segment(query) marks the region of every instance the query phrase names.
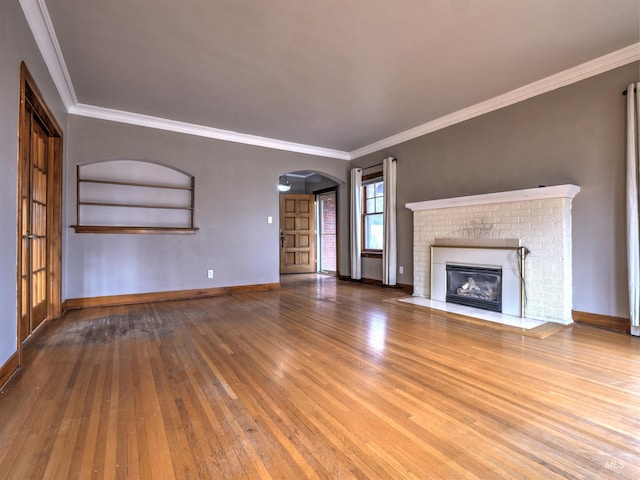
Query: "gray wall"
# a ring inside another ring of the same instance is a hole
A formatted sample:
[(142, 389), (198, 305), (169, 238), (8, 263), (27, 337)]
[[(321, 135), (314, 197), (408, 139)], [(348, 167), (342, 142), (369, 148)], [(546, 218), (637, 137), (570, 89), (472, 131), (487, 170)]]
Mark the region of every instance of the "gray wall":
[[(256, 147), (71, 115), (68, 121), (68, 153), (65, 165), (65, 190), (64, 203), (66, 214), (63, 298), (68, 299), (100, 296), (279, 282), (279, 194), (276, 188), (280, 174), (296, 170), (314, 170), (341, 183), (340, 190), (346, 190), (345, 181), (349, 165), (347, 161)], [(75, 165), (108, 159), (130, 159), (152, 161), (179, 169), (195, 176), (195, 223), (200, 230), (194, 235), (121, 235), (77, 234), (68, 226), (75, 223)], [(348, 271), (347, 253), (340, 255), (340, 269)], [(342, 232), (347, 235), (347, 214), (341, 214)], [(214, 269), (214, 279), (207, 279), (206, 269)], [(267, 224), (267, 216), (273, 216), (273, 224)]]
[[(371, 166), (390, 154), (398, 158), (398, 265), (404, 266), (404, 275), (398, 275), (398, 283), (412, 284), (412, 215), (403, 205), (410, 202), (536, 187), (541, 184), (548, 185), (571, 183), (582, 187), (573, 204), (573, 306), (575, 310), (601, 314), (628, 317), (628, 309), (625, 234), (625, 97), (620, 94), (627, 85), (639, 79), (639, 65), (635, 63), (421, 137), (353, 161), (353, 166)], [(382, 278), (380, 261), (374, 267), (369, 260), (366, 271), (375, 278)]]
[(4, 227), (0, 230), (0, 309), (0, 367), (17, 350), (17, 287), (16, 283), (17, 255), (16, 226), (17, 222), (17, 190), (18, 130), (20, 62), (24, 60), (59, 125), (64, 129), (66, 122), (66, 113), (29, 29), (19, 4), (18, 0), (2, 0), (0, 4), (0, 166), (2, 173), (0, 177), (0, 219)]

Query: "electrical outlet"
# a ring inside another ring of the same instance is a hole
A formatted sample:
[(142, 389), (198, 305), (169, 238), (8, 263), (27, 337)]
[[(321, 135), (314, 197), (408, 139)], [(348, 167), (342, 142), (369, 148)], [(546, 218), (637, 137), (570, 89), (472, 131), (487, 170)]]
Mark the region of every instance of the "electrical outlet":
[(403, 274), (404, 270), (404, 267), (403, 266), (399, 266), (399, 274)]
[(207, 270), (207, 277), (210, 279), (214, 278), (213, 277), (213, 271), (214, 270), (211, 269)]

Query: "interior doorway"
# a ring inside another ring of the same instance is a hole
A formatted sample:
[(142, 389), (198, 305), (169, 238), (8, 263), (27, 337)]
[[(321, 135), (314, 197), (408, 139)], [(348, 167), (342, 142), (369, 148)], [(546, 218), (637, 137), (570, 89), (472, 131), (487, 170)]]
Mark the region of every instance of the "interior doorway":
[(316, 195), (317, 219), (318, 217), (317, 228), (318, 272), (335, 275), (337, 271), (337, 213), (336, 192), (335, 188), (330, 190)]
[(279, 178), (278, 190), (280, 191), (280, 233), (279, 237), (280, 249), (280, 274), (297, 273), (321, 273), (327, 275), (338, 275), (338, 226), (339, 222), (338, 203), (338, 181), (313, 171), (295, 171), (281, 174)]
[(17, 345), (19, 364), (22, 364), (22, 344), (45, 320), (59, 317), (61, 313), (61, 214), (62, 184), (62, 131), (44, 102), (43, 98), (26, 66), (22, 62), (20, 89), (18, 183), (18, 275), (18, 306)]

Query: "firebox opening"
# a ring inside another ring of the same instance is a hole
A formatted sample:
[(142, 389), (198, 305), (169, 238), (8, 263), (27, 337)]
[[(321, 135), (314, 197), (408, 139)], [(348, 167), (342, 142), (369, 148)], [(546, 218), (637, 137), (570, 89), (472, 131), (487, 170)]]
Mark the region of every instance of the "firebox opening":
[(446, 266), (447, 281), (446, 296), (446, 301), (454, 303), (488, 310), (498, 312), (502, 312), (502, 268), (498, 267), (492, 267), (463, 265), (447, 263)]

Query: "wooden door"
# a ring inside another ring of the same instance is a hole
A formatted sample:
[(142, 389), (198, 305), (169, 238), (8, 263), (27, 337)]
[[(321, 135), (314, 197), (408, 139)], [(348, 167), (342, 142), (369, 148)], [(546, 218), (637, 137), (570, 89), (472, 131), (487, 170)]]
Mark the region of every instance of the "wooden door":
[(47, 316), (48, 297), (47, 292), (48, 265), (47, 258), (47, 177), (48, 173), (49, 141), (48, 136), (37, 120), (31, 117), (31, 128), (30, 157), (27, 162), (25, 174), (27, 184), (23, 198), (24, 212), (26, 216), (23, 226), (23, 263), (22, 278), (24, 315), (23, 326), (23, 339), (37, 328)]
[(315, 211), (315, 196), (304, 194), (280, 194), (280, 273), (312, 273), (316, 271)]
[(62, 146), (60, 129), (43, 102), (40, 93), (23, 63), (21, 73), (21, 102), (19, 144), (20, 151), (18, 237), (19, 241), (18, 262), (18, 349), (21, 363), (21, 344), (45, 319), (59, 317), (61, 312), (60, 278), (61, 266), (61, 204)]

